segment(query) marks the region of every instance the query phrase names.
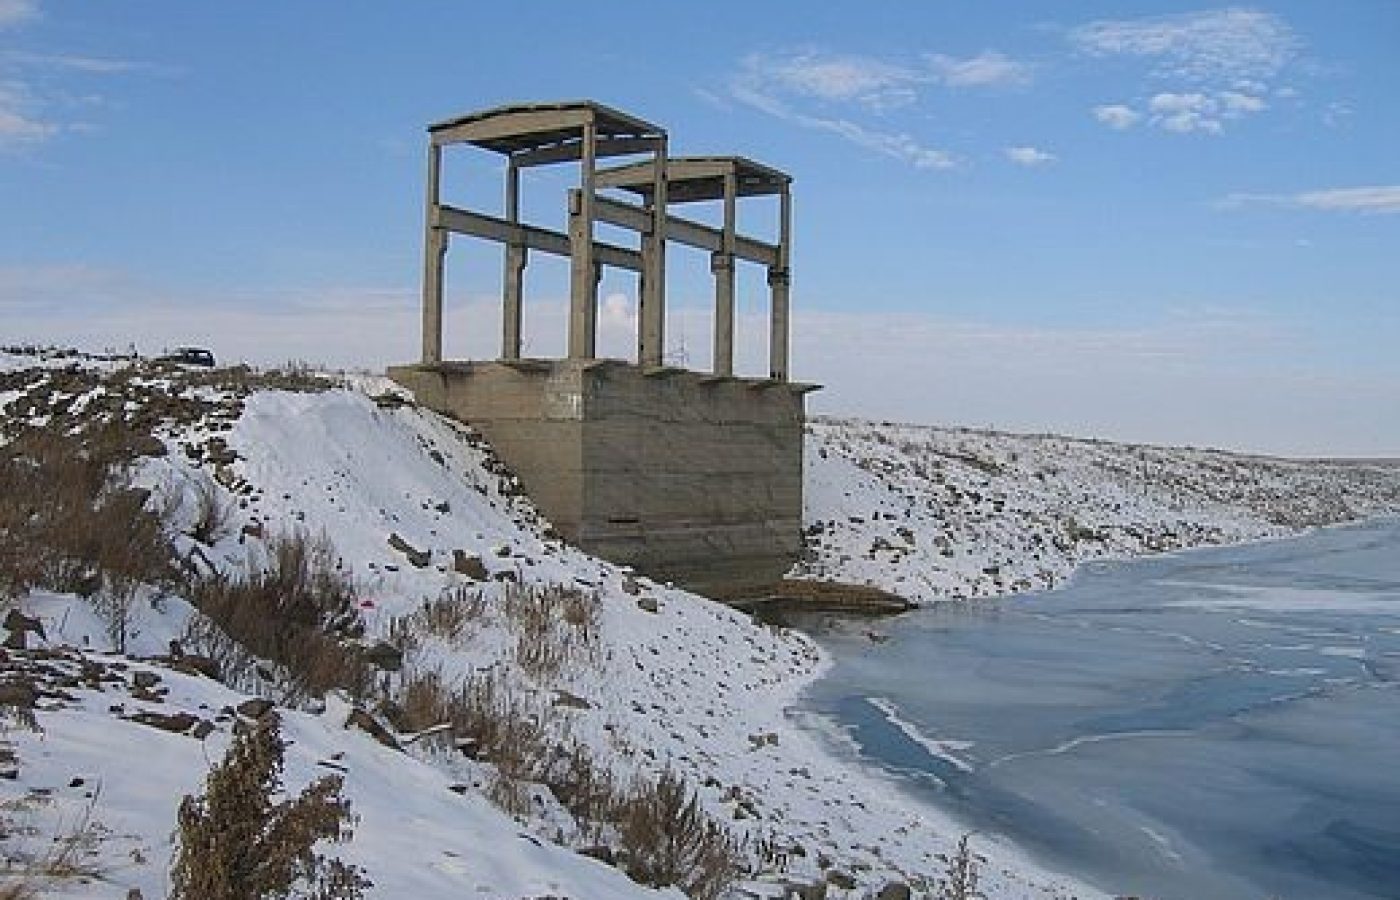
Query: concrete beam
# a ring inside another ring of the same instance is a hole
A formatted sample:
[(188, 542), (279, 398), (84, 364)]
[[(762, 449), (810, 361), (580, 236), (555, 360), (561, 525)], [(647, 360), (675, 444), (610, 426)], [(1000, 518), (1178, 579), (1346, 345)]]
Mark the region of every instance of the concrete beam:
[[(574, 161), (581, 159), (582, 142), (569, 142), (555, 145), (517, 152), (511, 156), (511, 161), (520, 168)], [(598, 158), (647, 152), (654, 148), (657, 138), (620, 138), (599, 138), (595, 153)]]
[(735, 275), (734, 266), (737, 220), (737, 182), (732, 171), (724, 174), (724, 212), (721, 251), (712, 257), (712, 268), (715, 278), (715, 302), (712, 369), (715, 375), (733, 375), (735, 292)]
[(785, 186), (781, 195), (779, 254), (778, 265), (769, 270), (768, 280), (771, 292), (770, 353), (770, 377), (786, 382), (790, 375), (790, 260), (792, 205), (790, 187)]
[[(503, 326), (501, 359), (519, 359), (521, 353), (523, 310), (523, 278), (527, 252), (524, 246), (516, 241), (506, 244), (503, 279), (503, 297), (502, 318)], [(519, 171), (513, 159), (507, 166), (505, 197), (506, 220), (510, 223), (519, 225)]]
[[(571, 256), (571, 242), (568, 236), (552, 230), (524, 223), (512, 223), (506, 220), (449, 206), (443, 205), (437, 208), (434, 219), (440, 229), (454, 233), (490, 240), (509, 245), (515, 243), (529, 249), (564, 257)], [(639, 251), (602, 242), (594, 241), (593, 246), (594, 257), (599, 263), (639, 273), (644, 265)]]
[[(712, 252), (720, 252), (724, 245), (722, 230), (669, 214), (666, 218), (666, 235), (668, 240)], [(653, 227), (652, 214), (647, 208), (600, 196), (595, 199), (596, 220), (645, 234)], [(735, 256), (750, 262), (770, 267), (778, 264), (779, 248), (774, 245), (736, 234), (733, 251)]]
[(653, 189), (650, 208), (644, 211), (650, 214), (649, 228), (640, 236), (644, 266), (639, 293), (638, 363), (642, 366), (660, 366), (663, 362), (665, 338), (665, 299), (666, 295), (665, 268), (666, 241), (668, 232), (666, 170), (667, 140), (664, 136), (654, 141)]

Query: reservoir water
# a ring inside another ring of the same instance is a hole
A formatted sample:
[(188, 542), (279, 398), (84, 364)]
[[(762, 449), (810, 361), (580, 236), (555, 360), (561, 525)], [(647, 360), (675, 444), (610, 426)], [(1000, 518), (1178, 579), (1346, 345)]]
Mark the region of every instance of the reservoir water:
[(1004, 835), (1053, 868), (1078, 875), (1109, 892), (1170, 900), (1400, 898), (1400, 521), (1385, 520), (1278, 541), (1089, 566), (1065, 589), (998, 600), (939, 605), (874, 626), (848, 623), (815, 629), (837, 664), (806, 696), (807, 709), (839, 724), (863, 759), (906, 780), (910, 789), (975, 830)]

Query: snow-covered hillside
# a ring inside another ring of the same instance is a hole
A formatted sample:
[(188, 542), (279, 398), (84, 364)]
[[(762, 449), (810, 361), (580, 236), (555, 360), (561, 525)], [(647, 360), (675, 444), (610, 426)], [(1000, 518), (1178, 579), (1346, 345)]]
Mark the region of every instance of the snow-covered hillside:
[[(737, 612), (591, 557), (558, 541), (474, 431), (407, 403), (384, 380), (206, 375), (130, 364), (0, 356), (0, 421), (6, 441), (34, 428), (77, 438), (97, 422), (120, 420), (158, 436), (136, 467), (135, 480), (167, 514), (180, 556), (193, 571), (236, 574), (262, 568), (279, 534), (324, 535), (357, 594), (363, 646), (392, 649), (377, 681), (388, 696), (429, 675), (451, 685), (490, 685), (562, 747), (581, 746), (620, 782), (672, 772), (696, 790), (702, 808), (741, 841), (748, 868), (735, 896), (778, 897), (795, 885), (824, 884), (833, 899), (934, 889), (962, 829), (879, 778), (836, 759), (822, 737), (788, 718), (793, 699), (824, 668), (820, 652), (803, 635), (758, 624)], [(1051, 584), (1082, 558), (1276, 534), (1290, 527), (1374, 512), (1400, 501), (1400, 478), (1379, 470), (1317, 468), (1193, 452), (849, 423), (815, 424), (808, 453), (810, 555), (803, 574), (876, 583), (920, 601)], [(0, 658), (6, 685), (31, 684), (35, 731), (11, 720), (0, 735), (0, 762), (14, 770), (0, 785), (7, 820), (23, 825), (0, 834), (0, 848), (12, 859), (90, 816), (89, 877), (48, 884), (54, 896), (164, 896), (176, 807), (226, 747), (238, 705), (252, 692), (283, 700), (273, 672), (224, 684), (179, 669), (165, 650), (200, 615), (181, 596), (148, 588), (131, 614), (127, 659), (113, 653), (108, 626), (82, 598), (36, 590), (18, 608), (44, 623), (46, 638)], [(358, 821), (352, 842), (332, 850), (367, 870), (374, 897), (655, 897), (604, 862), (573, 852), (607, 842), (607, 832), (577, 821), (550, 791), (530, 784), (502, 793), (500, 766), (436, 736), (396, 735), (397, 751), (348, 726), (349, 701), (334, 698), (284, 711), (292, 790), (320, 771), (341, 772)], [(585, 600), (561, 666), (530, 661), (526, 620), (510, 610), (520, 588), (564, 589)], [(1099, 897), (1095, 891), (1042, 870), (994, 838), (978, 836), (988, 897)], [(181, 712), (195, 719), (173, 732), (149, 723)], [(445, 608), (453, 609), (452, 628), (432, 621)]]
[(1196, 449), (1152, 447), (1059, 437), (826, 419), (808, 426), (805, 514), (809, 551), (800, 575), (875, 585), (921, 603), (1054, 587), (1085, 560), (1281, 536), (1305, 528), (1400, 511), (1400, 465), (1301, 462)]

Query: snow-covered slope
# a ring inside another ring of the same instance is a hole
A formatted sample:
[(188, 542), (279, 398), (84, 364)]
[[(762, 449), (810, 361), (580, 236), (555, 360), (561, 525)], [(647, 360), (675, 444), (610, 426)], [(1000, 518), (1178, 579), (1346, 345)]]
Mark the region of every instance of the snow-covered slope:
[[(233, 573), (259, 566), (273, 536), (298, 531), (325, 536), (359, 588), (367, 642), (390, 641), (404, 648), (403, 671), (383, 676), (388, 686), (430, 672), (452, 683), (490, 676), (519, 698), (562, 740), (578, 740), (621, 779), (673, 771), (694, 787), (704, 808), (744, 840), (753, 871), (740, 888), (753, 896), (781, 896), (785, 884), (829, 883), (831, 897), (866, 897), (892, 881), (927, 888), (938, 879), (961, 828), (901, 794), (897, 786), (836, 759), (823, 738), (789, 720), (793, 698), (824, 666), (819, 650), (800, 634), (762, 626), (721, 605), (647, 580), (560, 543), (472, 430), (398, 400), (384, 381), (360, 377), (327, 389), (287, 391), (96, 363), (75, 374), (21, 377), (33, 361), (0, 356), (0, 399), (11, 424), (65, 430), (92, 409), (150, 423), (170, 452), (143, 460), (137, 478), (170, 510), (180, 552), (200, 567)], [(1268, 535), (1301, 523), (1296, 495), (1306, 492), (1320, 522), (1395, 506), (1396, 479), (1356, 468), (1349, 479), (1324, 470), (1210, 454), (937, 430), (831, 423), (815, 425), (808, 447), (808, 525), (814, 541), (803, 573), (879, 584), (920, 601), (1048, 584), (1085, 557)], [(492, 765), (424, 740), (395, 753), (344, 727), (346, 706), (332, 701), (323, 712), (284, 712), (293, 745), (288, 782), (294, 787), (331, 762), (343, 768), (359, 820), (354, 841), (337, 851), (367, 869), (375, 897), (653, 896), (605, 865), (554, 845), (589, 843), (546, 792), (533, 792), (512, 817), (485, 805)], [(17, 757), (16, 781), (0, 783), (6, 797), (48, 798), (31, 804), (37, 834), (54, 833), (87, 801), (83, 787), (102, 783), (91, 813), (107, 830), (94, 851), (105, 873), (99, 886), (67, 885), (58, 895), (111, 896), (128, 887), (162, 895), (175, 807), (223, 750), (232, 718), (218, 712), (242, 699), (224, 685), (162, 669), (161, 712), (188, 711), (216, 726), (205, 738), (159, 732), (114, 713), (143, 706), (115, 685), (38, 705), (39, 735), (14, 727), (6, 736)], [(585, 652), (558, 671), (527, 671), (519, 659), (520, 625), (504, 609), (504, 596), (514, 585), (575, 587), (596, 598), (596, 634)], [(77, 598), (35, 593), (22, 606), (50, 629), (46, 646), (73, 665), (77, 647), (99, 666), (159, 667), (105, 656), (102, 628)], [(980, 887), (990, 898), (1098, 896), (1093, 890), (1042, 870), (993, 838), (978, 839), (987, 862)], [(155, 655), (193, 612), (177, 597), (138, 609), (133, 654)], [(413, 628), (414, 613), (443, 596), (477, 598), (468, 626), (449, 635)], [(201, 495), (214, 498), (230, 515), (218, 534), (195, 540)]]
[(799, 574), (879, 586), (920, 603), (1053, 587), (1085, 560), (1280, 536), (1310, 527), (1400, 511), (1400, 465), (1300, 462), (1187, 448), (1164, 448), (1058, 437), (827, 419), (810, 424), (806, 452), (805, 516), (810, 550)]

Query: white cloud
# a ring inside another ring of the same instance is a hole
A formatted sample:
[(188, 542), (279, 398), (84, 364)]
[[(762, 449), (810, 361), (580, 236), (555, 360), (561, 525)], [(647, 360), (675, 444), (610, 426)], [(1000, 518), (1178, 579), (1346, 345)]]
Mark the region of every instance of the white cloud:
[(799, 106), (805, 101), (850, 102), (869, 110), (881, 111), (902, 104), (900, 91), (909, 87), (892, 68), (854, 64), (851, 57), (836, 59), (805, 54), (778, 58), (751, 56), (744, 61), (740, 73), (731, 80), (728, 94), (733, 100), (800, 127), (831, 133), (859, 146), (923, 169), (946, 169), (956, 166), (955, 156), (947, 150), (927, 146), (907, 133), (863, 125), (846, 116), (810, 111)]
[(1095, 21), (1074, 29), (1069, 37), (1083, 51), (1093, 56), (1129, 56), (1155, 60), (1158, 75), (1196, 82), (1248, 79), (1263, 81), (1275, 75), (1296, 55), (1301, 44), (1295, 32), (1282, 18), (1262, 10), (1234, 7), (1225, 9), (1137, 19)]
[(941, 54), (926, 54), (925, 59), (929, 70), (938, 82), (954, 87), (1026, 85), (1031, 79), (1031, 66), (1017, 61), (998, 51), (987, 50), (971, 57), (959, 58)]
[(1093, 114), (1098, 121), (1117, 130), (1125, 130), (1131, 127), (1141, 120), (1142, 115), (1127, 105), (1119, 104), (1108, 104), (1094, 107)]
[(1012, 162), (1022, 166), (1031, 168), (1038, 167), (1054, 162), (1057, 158), (1055, 155), (1031, 146), (1005, 147), (1005, 155)]
[(124, 60), (101, 58), (70, 54), (42, 54), (23, 52), (8, 52), (0, 56), (0, 61), (12, 65), (48, 69), (65, 70), (94, 75), (121, 74), (148, 67), (144, 64)]
[[(1271, 13), (1245, 8), (1228, 9), (1131, 20), (1101, 20), (1071, 30), (1070, 39), (1082, 52), (1095, 57), (1127, 57), (1152, 61), (1155, 80), (1177, 82), (1177, 89), (1156, 92), (1148, 102), (1153, 126), (1179, 133), (1220, 133), (1228, 123), (1266, 110), (1270, 83), (1297, 55), (1301, 42), (1286, 21)], [(1126, 128), (1137, 120), (1110, 113), (1099, 115), (1100, 120), (1116, 128)], [(1103, 105), (1099, 110), (1119, 109)]]
[(1300, 192), (1291, 194), (1259, 194), (1239, 193), (1228, 195), (1220, 205), (1227, 208), (1236, 208), (1249, 205), (1267, 205), (1327, 211), (1355, 212), (1373, 214), (1400, 214), (1400, 185), (1326, 189)]
[(37, 17), (38, 13), (37, 3), (33, 0), (0, 0), (0, 29), (18, 25)]

